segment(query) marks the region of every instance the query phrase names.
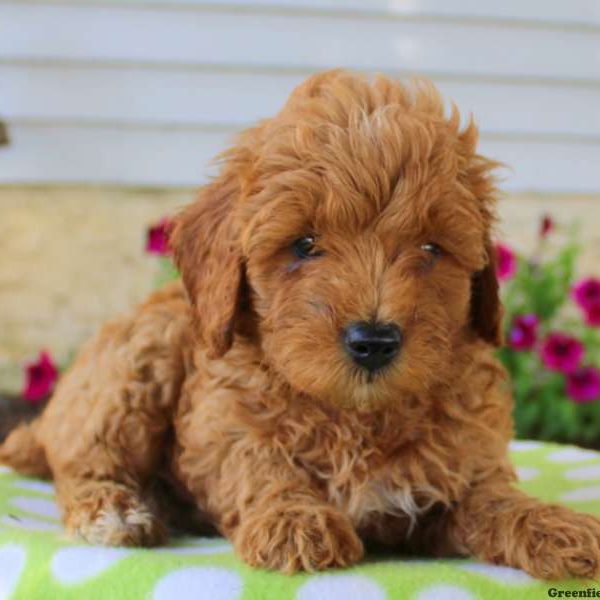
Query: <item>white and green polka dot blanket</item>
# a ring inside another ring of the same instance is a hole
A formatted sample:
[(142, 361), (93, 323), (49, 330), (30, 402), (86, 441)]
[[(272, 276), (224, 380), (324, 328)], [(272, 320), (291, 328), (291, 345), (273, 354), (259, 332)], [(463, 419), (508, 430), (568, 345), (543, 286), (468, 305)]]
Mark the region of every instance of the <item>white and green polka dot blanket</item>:
[[(236, 559), (228, 542), (222, 539), (192, 538), (174, 540), (169, 547), (143, 550), (92, 547), (75, 543), (64, 536), (53, 496), (53, 487), (49, 483), (23, 478), (5, 469), (0, 472), (0, 599), (49, 600), (58, 599), (97, 600), (381, 600), (385, 599), (450, 600), (546, 598), (550, 587), (569, 590), (578, 589), (581, 584), (570, 582), (551, 585), (534, 580), (521, 571), (477, 563), (472, 560), (428, 560), (391, 557), (371, 557), (355, 568), (312, 575), (287, 576), (251, 569)], [(543, 499), (561, 502), (579, 510), (600, 514), (600, 454), (578, 448), (531, 442), (514, 442), (513, 455), (525, 490)]]

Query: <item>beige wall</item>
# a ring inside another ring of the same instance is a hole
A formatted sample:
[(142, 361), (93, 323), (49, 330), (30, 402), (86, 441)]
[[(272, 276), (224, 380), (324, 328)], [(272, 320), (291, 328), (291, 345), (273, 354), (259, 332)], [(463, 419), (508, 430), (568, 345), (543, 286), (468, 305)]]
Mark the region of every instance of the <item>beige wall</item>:
[[(107, 187), (0, 187), (0, 390), (15, 390), (20, 386), (21, 364), (42, 348), (47, 348), (61, 361), (66, 361), (79, 344), (106, 318), (123, 311), (144, 297), (156, 282), (158, 261), (143, 251), (146, 226), (193, 199), (193, 190), (122, 189)], [(579, 272), (600, 274), (600, 197), (521, 194), (506, 198), (501, 204), (501, 234), (509, 243), (524, 251), (533, 245), (540, 215), (548, 211), (561, 224), (580, 222), (585, 251)]]

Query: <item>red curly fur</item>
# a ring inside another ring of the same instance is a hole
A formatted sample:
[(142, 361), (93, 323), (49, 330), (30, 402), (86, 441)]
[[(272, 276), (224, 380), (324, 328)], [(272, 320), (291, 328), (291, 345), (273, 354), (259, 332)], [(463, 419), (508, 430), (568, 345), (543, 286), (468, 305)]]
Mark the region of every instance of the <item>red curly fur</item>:
[[(223, 159), (220, 176), (201, 190), (198, 200), (177, 216), (172, 243), (186, 290), (177, 282), (158, 292), (132, 314), (105, 326), (81, 352), (38, 422), (14, 431), (0, 451), (0, 460), (25, 472), (54, 476), (67, 530), (95, 544), (151, 545), (164, 541), (168, 518), (179, 515), (186, 525), (209, 523), (231, 539), (239, 556), (249, 564), (291, 572), (354, 564), (363, 556), (363, 541), (372, 540), (408, 550), (440, 554), (465, 554), (523, 569), (539, 578), (598, 577), (600, 566), (600, 521), (526, 496), (513, 487), (515, 476), (506, 451), (512, 432), (510, 396), (506, 377), (492, 350), (500, 341), (501, 310), (490, 239), (496, 193), (492, 172), (496, 164), (477, 154), (477, 130), (472, 122), (461, 131), (456, 108), (447, 119), (442, 100), (432, 85), (422, 82), (409, 87), (382, 77), (369, 81), (341, 70), (314, 76), (298, 88), (278, 115), (243, 133)], [(399, 358), (373, 377), (353, 365), (340, 344), (340, 333), (348, 323), (372, 319), (399, 324), (405, 337)], [(308, 234), (315, 234), (320, 255), (304, 262), (293, 255), (292, 241)], [(432, 241), (444, 251), (436, 258), (421, 248)]]

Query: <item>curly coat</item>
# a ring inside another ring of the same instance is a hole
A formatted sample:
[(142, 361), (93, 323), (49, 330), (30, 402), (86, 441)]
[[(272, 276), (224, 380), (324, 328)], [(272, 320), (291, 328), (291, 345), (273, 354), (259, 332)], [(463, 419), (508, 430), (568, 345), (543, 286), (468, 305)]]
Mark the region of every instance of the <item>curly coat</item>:
[[(350, 565), (362, 559), (364, 540), (435, 555), (461, 554), (520, 568), (540, 578), (600, 575), (600, 520), (527, 497), (512, 486), (516, 478), (506, 450), (512, 433), (511, 402), (506, 377), (492, 350), (500, 341), (501, 309), (490, 237), (497, 193), (492, 173), (497, 164), (477, 154), (477, 129), (471, 121), (462, 131), (456, 108), (446, 118), (442, 99), (430, 83), (421, 82), (409, 87), (381, 76), (371, 82), (345, 71), (317, 74), (295, 90), (280, 113), (243, 133), (222, 159), (220, 175), (201, 190), (198, 200), (177, 216), (171, 243), (183, 280), (156, 293), (130, 315), (106, 325), (81, 352), (39, 420), (16, 429), (0, 449), (0, 460), (26, 473), (54, 477), (66, 528), (89, 542), (116, 545), (153, 545), (165, 540), (167, 526), (212, 526), (231, 539), (239, 556), (249, 564), (289, 572)], [(342, 347), (339, 333), (352, 321), (395, 322), (403, 331), (400, 356), (375, 376), (356, 366)], [(312, 234), (319, 252), (303, 260), (290, 251), (295, 239)], [(427, 245), (433, 243), (443, 250), (432, 255)]]

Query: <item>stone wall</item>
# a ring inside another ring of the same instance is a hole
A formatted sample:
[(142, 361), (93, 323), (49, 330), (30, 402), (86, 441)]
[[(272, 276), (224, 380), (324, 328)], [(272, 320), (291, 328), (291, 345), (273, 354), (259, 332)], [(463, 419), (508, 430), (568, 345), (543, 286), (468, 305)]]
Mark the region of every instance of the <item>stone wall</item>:
[[(59, 361), (66, 363), (79, 344), (107, 318), (127, 309), (143, 298), (155, 286), (158, 270), (158, 260), (144, 252), (145, 231), (148, 225), (193, 199), (194, 190), (124, 189), (105, 187), (21, 187), (0, 187), (0, 390), (16, 390), (20, 387), (21, 365), (43, 348), (48, 348)], [(519, 249), (526, 250), (533, 245), (540, 215), (548, 212), (562, 225), (578, 221), (581, 227), (580, 238), (585, 244), (584, 256), (579, 266), (580, 272), (600, 274), (600, 197), (522, 194), (508, 197), (501, 203), (501, 236)]]

